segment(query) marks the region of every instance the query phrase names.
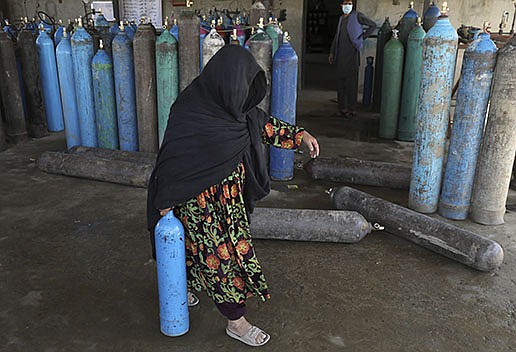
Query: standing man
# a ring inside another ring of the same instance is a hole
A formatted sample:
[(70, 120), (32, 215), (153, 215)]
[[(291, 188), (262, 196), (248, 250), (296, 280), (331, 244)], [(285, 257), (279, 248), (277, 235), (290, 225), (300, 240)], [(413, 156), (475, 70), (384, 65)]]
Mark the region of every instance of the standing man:
[[(337, 78), (337, 91), (339, 115), (351, 119), (356, 118), (356, 110), (360, 53), (363, 47), (363, 41), (375, 31), (376, 27), (376, 23), (360, 12), (353, 10), (353, 4), (352, 0), (343, 0), (340, 5), (343, 13), (339, 20), (337, 30), (330, 51), (328, 60), (330, 64), (336, 64)], [(366, 28), (364, 32), (364, 25)]]

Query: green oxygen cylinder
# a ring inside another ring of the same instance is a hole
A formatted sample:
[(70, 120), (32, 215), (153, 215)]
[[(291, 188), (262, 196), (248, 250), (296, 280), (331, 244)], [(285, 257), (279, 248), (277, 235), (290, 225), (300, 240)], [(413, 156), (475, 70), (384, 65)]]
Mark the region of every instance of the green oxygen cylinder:
[(418, 97), (422, 71), (423, 51), (423, 40), (426, 34), (421, 25), (421, 19), (419, 18), (416, 26), (411, 32), (408, 37), (406, 52), (404, 75), (398, 129), (398, 139), (402, 141), (414, 141), (416, 129), (416, 121)]
[(394, 139), (396, 136), (401, 94), (404, 56), (404, 49), (403, 44), (399, 41), (398, 30), (393, 30), (393, 34), (392, 38), (385, 46), (384, 50), (382, 80), (382, 88), (381, 109), (379, 127), (379, 137), (387, 139)]
[(178, 95), (179, 89), (178, 45), (175, 38), (168, 29), (168, 18), (167, 16), (162, 34), (156, 39), (156, 73), (157, 93), (158, 115), (158, 131), (159, 145), (161, 146), (168, 120), (171, 106), (175, 101)]
[(377, 39), (376, 53), (375, 62), (376, 62), (375, 67), (374, 83), (373, 98), (373, 108), (375, 112), (380, 112), (381, 106), (382, 84), (383, 60), (383, 56), (384, 48), (389, 39), (392, 35), (392, 28), (389, 21), (389, 17), (386, 17), (384, 22), (378, 32)]
[(272, 55), (273, 57), (280, 44), (279, 42), (279, 38), (278, 34), (275, 29), (274, 24), (272, 20), (272, 17), (269, 17), (269, 22), (264, 31), (268, 34), (272, 41)]

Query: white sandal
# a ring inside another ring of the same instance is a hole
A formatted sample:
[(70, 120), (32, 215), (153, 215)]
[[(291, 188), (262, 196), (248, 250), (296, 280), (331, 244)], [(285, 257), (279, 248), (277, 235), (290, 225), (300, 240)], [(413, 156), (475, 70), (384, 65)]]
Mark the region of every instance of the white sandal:
[[(266, 333), (262, 330), (256, 326), (252, 326), (244, 335), (240, 336), (236, 334), (227, 328), (226, 327), (226, 331), (227, 335), (248, 345), (253, 347), (257, 347), (265, 345), (270, 339), (270, 335)], [(256, 342), (256, 338), (261, 332), (266, 338), (261, 342)]]
[(189, 291), (188, 292), (188, 307), (192, 307), (197, 305), (198, 303), (199, 305), (199, 298), (193, 293)]

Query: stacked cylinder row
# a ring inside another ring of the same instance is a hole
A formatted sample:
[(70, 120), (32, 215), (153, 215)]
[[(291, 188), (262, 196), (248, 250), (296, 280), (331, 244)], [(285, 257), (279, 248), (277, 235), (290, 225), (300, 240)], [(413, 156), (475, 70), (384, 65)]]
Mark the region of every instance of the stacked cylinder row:
[[(65, 130), (68, 149), (78, 145), (132, 151), (156, 152), (163, 139), (171, 107), (179, 93), (191, 83), (216, 52), (226, 44), (223, 33), (214, 26), (207, 32), (194, 11), (185, 10), (180, 15), (179, 22), (169, 31), (166, 25), (158, 38), (153, 24), (142, 21), (135, 32), (131, 26), (120, 25), (109, 28), (108, 22), (97, 19), (94, 32), (85, 28), (80, 21), (70, 37), (65, 27), (60, 27), (53, 36), (57, 46), (54, 52), (54, 42), (42, 26), (35, 42), (38, 48), (42, 88), (45, 103), (39, 102), (39, 110), (46, 110), (49, 131)], [(231, 34), (231, 44), (243, 44), (254, 56), (266, 73), (268, 85), (267, 95), (259, 105), (262, 109), (287, 122), (295, 123), (298, 60), (295, 52), (279, 27), (272, 21), (265, 27), (261, 18), (256, 31), (246, 42), (245, 32), (234, 29)], [(294, 152), (272, 149), (271, 154), (271, 175), (277, 179), (289, 179), (293, 177)], [(24, 29), (19, 35), (32, 32)], [(95, 51), (96, 39), (100, 45)], [(35, 37), (30, 34), (31, 42)]]
[(516, 112), (511, 102), (515, 97), (514, 55), (515, 39), (510, 40), (499, 53), (487, 30), (474, 38), (464, 54), (452, 127), (450, 132), (450, 109), (458, 46), (458, 37), (446, 14), (439, 16), (426, 33), (418, 24), (414, 24), (408, 35), (401, 36), (403, 25), (418, 18), (411, 8), (401, 21), (400, 36), (385, 23), (383, 28), (395, 33), (383, 48), (382, 91), (380, 114), (380, 137), (414, 142), (413, 164), (409, 196), (409, 207), (423, 213), (432, 213), (438, 210), (441, 215), (451, 219), (464, 220), (469, 216), (478, 223), (489, 225), (502, 224), (516, 149), (516, 137), (511, 116), (516, 116)]

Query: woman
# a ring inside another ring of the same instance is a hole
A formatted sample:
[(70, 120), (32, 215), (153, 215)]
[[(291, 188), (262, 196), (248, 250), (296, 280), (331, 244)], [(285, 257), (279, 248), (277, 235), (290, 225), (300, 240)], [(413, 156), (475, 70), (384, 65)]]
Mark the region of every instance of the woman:
[[(183, 92), (172, 107), (165, 135), (151, 179), (148, 192), (148, 223), (154, 250), (154, 239), (153, 230), (160, 217), (172, 209), (185, 228), (188, 282), (189, 289), (198, 291), (205, 290), (222, 314), (228, 319), (227, 334), (251, 346), (262, 346), (271, 338), (268, 334), (250, 324), (245, 318), (245, 299), (256, 295), (263, 301), (269, 299), (267, 285), (254, 251), (249, 229), (249, 216), (257, 200), (263, 198), (270, 190), (270, 184), (263, 147), (263, 140), (278, 147), (293, 149), (298, 147), (302, 141), (309, 147), (312, 159), (319, 155), (319, 149), (316, 139), (301, 128), (292, 126), (270, 117), (257, 106), (266, 94), (267, 84), (265, 74), (250, 53), (240, 46), (224, 46), (210, 61), (199, 76)], [(189, 305), (195, 304), (197, 299), (193, 294), (189, 294)]]

